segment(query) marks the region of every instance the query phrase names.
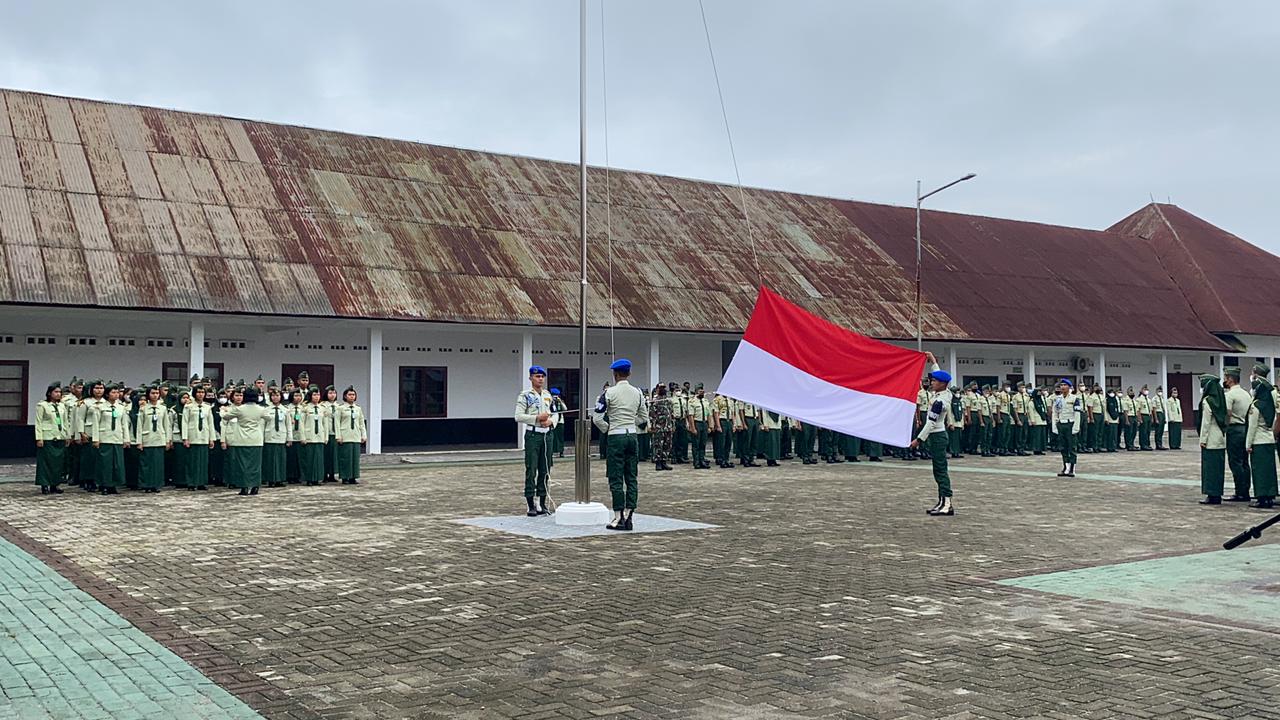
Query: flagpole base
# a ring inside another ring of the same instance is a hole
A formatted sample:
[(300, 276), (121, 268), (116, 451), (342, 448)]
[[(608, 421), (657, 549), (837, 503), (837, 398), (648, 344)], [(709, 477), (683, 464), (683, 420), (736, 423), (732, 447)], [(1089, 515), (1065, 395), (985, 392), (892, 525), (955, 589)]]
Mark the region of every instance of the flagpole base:
[(557, 505), (554, 517), (557, 525), (578, 526), (607, 525), (612, 517), (612, 512), (604, 505), (597, 502), (582, 503), (578, 502), (569, 502)]

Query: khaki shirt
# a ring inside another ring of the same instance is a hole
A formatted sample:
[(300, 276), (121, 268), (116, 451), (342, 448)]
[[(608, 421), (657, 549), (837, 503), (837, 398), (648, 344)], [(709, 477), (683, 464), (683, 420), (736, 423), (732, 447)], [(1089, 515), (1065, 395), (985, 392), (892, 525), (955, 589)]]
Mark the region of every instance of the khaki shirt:
[(367, 423), (361, 407), (357, 404), (343, 402), (336, 406), (336, 416), (337, 438), (340, 442), (346, 443), (350, 442), (359, 443), (367, 441)]
[(80, 399), (69, 393), (64, 395), (61, 401), (63, 408), (64, 425), (67, 431), (67, 435), (68, 439), (77, 439), (80, 430), (77, 424), (76, 424), (80, 414), (78, 410)]
[(1126, 394), (1120, 397), (1120, 407), (1122, 416), (1127, 417), (1132, 417), (1136, 414), (1135, 409), (1135, 400)]
[(744, 419), (751, 418), (755, 418), (759, 416), (759, 409), (757, 406), (740, 401), (735, 401), (738, 403), (738, 407)]
[(170, 412), (162, 400), (154, 404), (144, 403), (139, 406), (136, 422), (134, 442), (138, 446), (146, 448), (167, 446), (171, 441), (172, 435), (170, 427)]
[(263, 443), (276, 445), (289, 443), (293, 440), (292, 431), (294, 422), (293, 415), (293, 407), (280, 404), (272, 404), (267, 406), (267, 412), (264, 419), (263, 432)]
[(917, 393), (917, 397), (916, 404), (918, 412), (927, 412), (930, 404), (929, 400), (930, 398), (930, 394), (928, 390), (922, 388)]
[(300, 412), (299, 433), (294, 439), (304, 444), (315, 443), (325, 443), (328, 437), (329, 417), (328, 408), (322, 403), (316, 404), (304, 404)]
[(997, 406), (999, 414), (1011, 414), (1011, 400), (1009, 394), (1001, 390), (996, 396)]
[(328, 400), (322, 400), (320, 404), (326, 407), (329, 424), (327, 430), (327, 437), (336, 437), (336, 420), (334, 416), (334, 406), (338, 403)]
[(92, 427), (92, 441), (103, 444), (123, 444), (131, 442), (132, 433), (129, 416), (129, 406), (122, 402), (110, 403), (104, 400), (90, 408), (90, 414), (86, 419), (86, 424)]
[[(952, 394), (948, 388), (935, 393), (926, 393), (927, 399), (925, 421), (916, 438), (922, 442), (928, 440), (929, 436), (935, 433), (946, 433)], [(937, 370), (936, 364), (932, 369)]]
[(975, 406), (979, 411), (980, 415), (986, 417), (991, 415), (992, 411), (992, 397), (987, 395), (977, 395), (974, 400)]
[(1276, 441), (1271, 426), (1264, 422), (1256, 405), (1251, 406), (1248, 416), (1246, 438), (1246, 450), (1256, 445), (1274, 445)]
[(1049, 412), (1052, 420), (1051, 428), (1053, 432), (1057, 434), (1059, 424), (1073, 424), (1073, 434), (1079, 433), (1080, 429), (1082, 412), (1082, 404), (1079, 398), (1075, 393), (1069, 392), (1066, 396), (1056, 395), (1050, 398)]
[(1247, 424), (1248, 411), (1252, 404), (1252, 399), (1249, 393), (1237, 384), (1225, 392), (1228, 425), (1242, 425)]
[(593, 410), (592, 417), (594, 424), (603, 432), (609, 434), (618, 434), (624, 432), (634, 432), (637, 428), (637, 423), (646, 424), (648, 417), (648, 403), (642, 392), (625, 380), (620, 380), (605, 391), (605, 412)]
[(1136, 412), (1139, 416), (1148, 415), (1151, 413), (1151, 406), (1149, 397), (1140, 394), (1135, 397), (1134, 402)]
[(551, 412), (553, 395), (545, 388), (540, 392), (530, 387), (521, 392), (516, 399), (514, 418), (519, 423), (526, 426), (526, 431), (547, 432), (558, 425), (560, 418), (559, 413), (551, 413), (549, 426), (545, 428), (539, 427), (537, 423), (537, 416), (544, 412)]
[(716, 395), (713, 402), (714, 409), (719, 416), (720, 421), (728, 421), (737, 425), (736, 409), (733, 399), (727, 396), (721, 395)]
[(61, 402), (39, 401), (36, 407), (35, 428), (35, 440), (40, 441), (54, 441), (65, 440), (69, 437), (70, 429), (65, 405)]
[(688, 400), (689, 409), (688, 416), (695, 422), (710, 422), (715, 409), (713, 401), (704, 398), (699, 400), (696, 396)]
[(1085, 405), (1086, 409), (1091, 412), (1096, 423), (1103, 415), (1105, 403), (1104, 397), (1098, 393), (1091, 392), (1084, 395)]
[(1011, 397), (1011, 408), (1014, 413), (1020, 416), (1023, 416), (1027, 414), (1026, 403), (1026, 398), (1024, 394), (1020, 392), (1015, 392)]
[(1167, 416), (1168, 422), (1183, 422), (1183, 417), (1182, 406), (1179, 398), (1171, 398), (1166, 399)]
[(223, 441), (230, 447), (262, 447), (264, 423), (269, 413), (269, 409), (256, 404), (244, 403), (240, 405), (230, 404), (222, 407), (221, 412), (223, 424)]
[(762, 419), (761, 423), (762, 427), (771, 431), (776, 430), (781, 430), (782, 426), (783, 416), (777, 413), (765, 410), (762, 410)]
[(1201, 413), (1201, 420), (1199, 434), (1201, 444), (1206, 450), (1226, 449), (1226, 438), (1225, 433), (1214, 420), (1207, 401), (1203, 400), (1200, 405)]
[(194, 445), (206, 445), (216, 439), (213, 421), (212, 406), (207, 403), (197, 403), (193, 401), (184, 406), (181, 427), (181, 439)]
[(92, 441), (94, 419), (98, 408), (107, 404), (105, 398), (96, 400), (90, 397), (84, 400), (77, 405), (73, 426), (83, 435), (85, 440)]

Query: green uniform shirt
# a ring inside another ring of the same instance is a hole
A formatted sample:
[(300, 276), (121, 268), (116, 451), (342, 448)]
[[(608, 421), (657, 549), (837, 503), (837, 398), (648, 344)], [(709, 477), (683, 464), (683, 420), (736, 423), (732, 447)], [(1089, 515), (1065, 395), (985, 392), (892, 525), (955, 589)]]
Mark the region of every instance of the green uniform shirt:
[(642, 392), (625, 380), (620, 380), (605, 391), (605, 412), (593, 410), (592, 417), (594, 424), (603, 432), (635, 430), (638, 423), (645, 424), (648, 418), (648, 403)]
[(230, 447), (259, 447), (263, 445), (263, 430), (265, 420), (269, 413), (269, 409), (256, 404), (243, 403), (239, 405), (224, 405), (221, 411), (223, 432), (223, 441)]

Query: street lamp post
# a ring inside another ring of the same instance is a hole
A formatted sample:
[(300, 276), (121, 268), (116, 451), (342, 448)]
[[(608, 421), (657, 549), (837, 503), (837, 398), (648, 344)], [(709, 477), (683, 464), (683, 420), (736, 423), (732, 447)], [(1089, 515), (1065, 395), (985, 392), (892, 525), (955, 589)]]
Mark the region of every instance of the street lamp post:
[(915, 306), (917, 351), (922, 351), (922, 316), (921, 271), (922, 248), (921, 233), (921, 210), (923, 200), (957, 184), (975, 178), (976, 174), (971, 173), (922, 195), (921, 190), (921, 181), (917, 180), (916, 225), (916, 232), (915, 236), (916, 250), (915, 277)]

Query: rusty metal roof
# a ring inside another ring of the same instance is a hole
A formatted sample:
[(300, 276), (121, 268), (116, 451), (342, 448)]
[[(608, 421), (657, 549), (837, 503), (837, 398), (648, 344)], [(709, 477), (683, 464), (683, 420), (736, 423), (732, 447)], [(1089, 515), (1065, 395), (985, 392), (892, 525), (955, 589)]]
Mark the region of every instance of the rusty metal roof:
[[(7, 271), (0, 273), (0, 302), (308, 316), (565, 326), (577, 323), (578, 271), (576, 165), (245, 120), (4, 90), (0, 95), (0, 237)], [(589, 323), (608, 324), (606, 231), (612, 232), (615, 315), (620, 328), (741, 332), (761, 281), (832, 321), (878, 338), (913, 337), (913, 209), (748, 189), (752, 233), (763, 272), (757, 274), (735, 187), (635, 172), (610, 172), (611, 209), (603, 205), (605, 172), (591, 169)], [(929, 211), (925, 214), (924, 313), (929, 338), (994, 342), (1219, 349), (1145, 241), (1112, 233)]]
[(1235, 334), (1280, 335), (1280, 299), (1273, 295), (1271, 290), (1280, 274), (1280, 259), (1236, 236), (1174, 205), (1152, 203), (1114, 225), (1111, 230), (1147, 239), (1161, 259), (1166, 270), (1181, 288), (1205, 327), (1214, 333)]

